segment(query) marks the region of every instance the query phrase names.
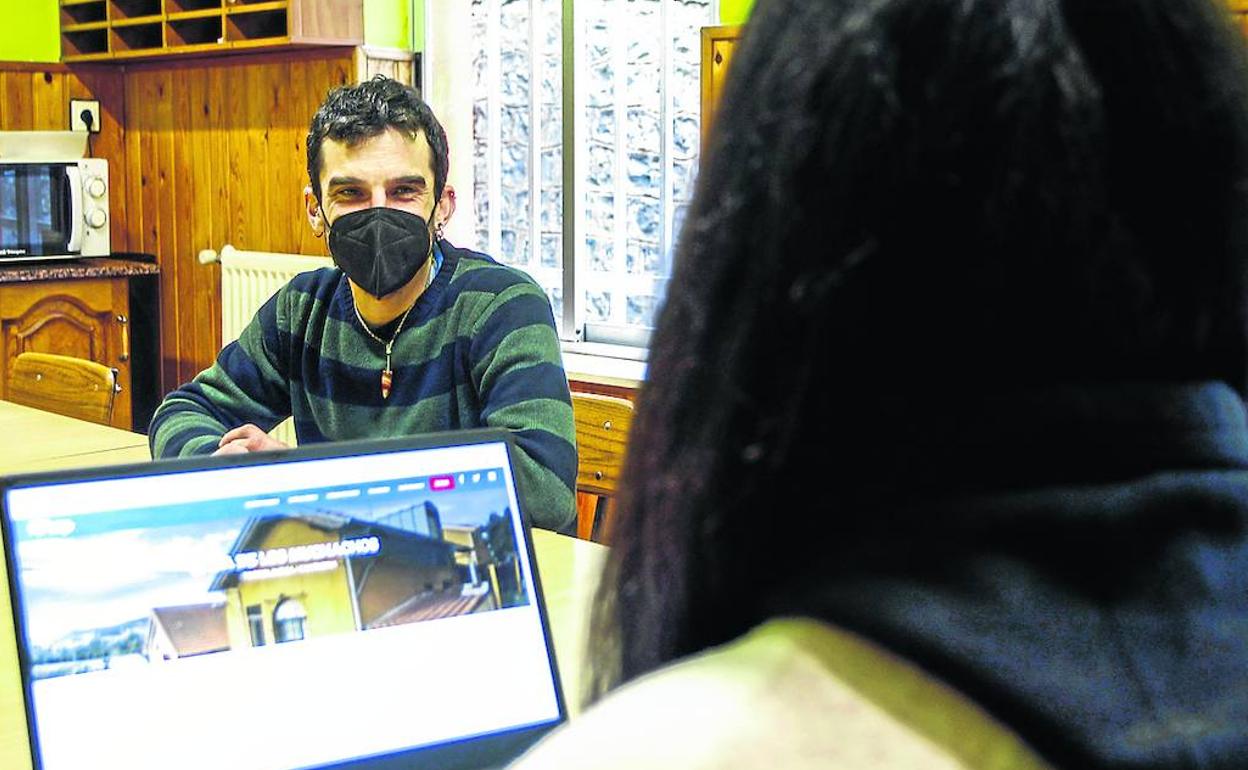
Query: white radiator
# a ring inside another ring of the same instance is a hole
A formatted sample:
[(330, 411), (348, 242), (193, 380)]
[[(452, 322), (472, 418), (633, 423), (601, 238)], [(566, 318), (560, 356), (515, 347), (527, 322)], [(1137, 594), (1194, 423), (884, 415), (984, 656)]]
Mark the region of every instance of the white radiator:
[[(225, 345), (237, 339), (243, 329), (262, 305), (280, 288), (298, 273), (332, 265), (331, 258), (290, 254), (238, 250), (227, 244), (218, 253), (210, 250), (200, 251), (199, 260), (204, 263), (220, 261), (221, 267), (222, 344)], [(286, 419), (269, 433), (273, 437), (291, 446), (296, 444), (292, 420)]]

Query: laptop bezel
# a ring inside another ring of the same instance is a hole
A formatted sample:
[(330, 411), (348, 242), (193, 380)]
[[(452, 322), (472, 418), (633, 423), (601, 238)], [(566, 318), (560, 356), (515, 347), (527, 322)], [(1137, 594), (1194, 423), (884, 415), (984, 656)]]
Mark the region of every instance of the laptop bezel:
[(52, 470), (0, 476), (0, 526), (17, 657), (30, 759), (33, 770), (43, 770), (32, 692), (32, 666), (25, 634), (24, 603), (19, 591), (13, 527), (8, 508), (8, 494), (15, 489), (267, 465), (502, 442), (517, 496), (519, 519), (535, 593), (535, 603), (546, 647), (557, 707), (557, 717), (553, 721), (415, 747), (292, 770), (399, 770), (418, 760), (421, 767), (439, 770), (467, 770), (509, 761), (569, 718), (532, 536), (532, 522), (522, 482), (516, 473), (514, 437), (504, 429), (481, 428), (407, 436), (318, 443), (279, 451), (163, 459), (142, 462)]

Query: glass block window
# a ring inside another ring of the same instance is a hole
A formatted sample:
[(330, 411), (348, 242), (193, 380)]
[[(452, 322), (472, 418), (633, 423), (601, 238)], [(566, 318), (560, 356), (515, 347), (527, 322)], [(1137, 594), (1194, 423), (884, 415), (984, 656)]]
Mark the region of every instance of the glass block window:
[[(564, 14), (565, 0), (472, 0), (474, 209), (477, 246), (501, 261), (528, 271), (549, 293), (564, 338), (643, 344), (665, 292), (675, 242), (690, 199), (698, 161), (700, 28), (715, 22), (714, 0), (576, 0), (572, 17)], [(564, 110), (570, 110), (572, 146), (565, 151)], [(565, 35), (571, 40), (572, 61), (564, 61)], [(565, 74), (571, 77), (573, 94), (564, 93)]]
[(472, 43), (474, 47), (473, 114), (474, 211), (477, 246), (503, 262), (526, 270), (548, 291), (558, 320), (562, 316), (563, 244), (563, 150), (562, 23), (561, 0), (472, 0)]

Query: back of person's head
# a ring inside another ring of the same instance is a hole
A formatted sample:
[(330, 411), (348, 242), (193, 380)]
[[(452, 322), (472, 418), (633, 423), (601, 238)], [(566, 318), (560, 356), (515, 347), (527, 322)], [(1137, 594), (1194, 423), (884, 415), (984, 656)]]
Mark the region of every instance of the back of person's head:
[(440, 197), (449, 172), (449, 157), (446, 133), (432, 111), (413, 88), (378, 74), (373, 78), (355, 85), (338, 87), (329, 92), (313, 117), (306, 142), (307, 168), (310, 184), (318, 200), (321, 196), (320, 179), (323, 141), (328, 139), (352, 146), (377, 136), (389, 129), (394, 129), (413, 139), (422, 133), (428, 143), (435, 180), (435, 197)]
[(633, 429), (608, 574), (595, 623), (600, 648), (620, 659), (597, 673), (600, 687), (634, 677), (674, 658), (735, 637), (766, 617), (769, 593), (804, 569), (820, 575), (853, 549), (860, 502), (907, 439), (888, 430), (991, 394), (1057, 386), (1220, 379), (1243, 391), (1245, 383), (1245, 250), (1248, 246), (1248, 107), (1243, 54), (1217, 3), (1198, 0), (760, 0), (733, 60), (652, 346), (648, 378)]

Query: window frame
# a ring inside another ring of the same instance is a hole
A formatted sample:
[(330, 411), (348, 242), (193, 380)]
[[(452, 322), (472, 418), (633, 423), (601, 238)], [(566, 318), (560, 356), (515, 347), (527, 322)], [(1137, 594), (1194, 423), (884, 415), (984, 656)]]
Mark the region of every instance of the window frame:
[[(275, 606), (272, 612), (274, 643), (279, 644), (306, 640), (308, 615), (306, 608), (301, 601), (294, 597), (284, 597)], [(296, 608), (298, 613), (289, 617), (278, 617), (287, 608)], [(298, 636), (288, 636), (289, 626), (296, 626), (298, 630)]]
[[(559, 0), (561, 12), (560, 26), (562, 147), (561, 164), (562, 205), (561, 244), (562, 311), (559, 319), (562, 350), (579, 361), (576, 369), (592, 376), (640, 383), (644, 376), (652, 327), (624, 326), (588, 321), (583, 294), (585, 282), (578, 272), (589, 270), (585, 245), (585, 199), (578, 177), (588, 162), (584, 120), (576, 108), (589, 77), (576, 77), (587, 55), (578, 44), (577, 25), (586, 13), (577, 14), (574, 0)], [(674, 69), (671, 36), (666, 20), (670, 13), (668, 0), (658, 4), (663, 21), (663, 39), (659, 44), (662, 94), (659, 121), (662, 127), (660, 204), (662, 220), (658, 246), (665, 274), (651, 279), (664, 294), (669, 279), (676, 235), (673, 215), (676, 205), (671, 176), (675, 140), (671, 121), (675, 114), (668, 82)], [(541, 270), (541, 154), (539, 75), (542, 51), (537, 32), (540, 28), (541, 0), (528, 0), (529, 54), (529, 114), (531, 142), (529, 148), (529, 263), (534, 273)], [(492, 92), (488, 132), (493, 147), (489, 155), (489, 233), (496, 238), (501, 199), (497, 182), (502, 120)], [(617, 125), (616, 174), (627, 174), (626, 98), (623, 87), (615, 89)], [(626, 258), (627, 225), (616, 227), (615, 250), (621, 262)], [(437, 47), (427, 37), (424, 83), (431, 84), (429, 69)], [(626, 222), (626, 195), (615, 195), (616, 222)], [(432, 2), (425, 4), (426, 29), (433, 28), (428, 14), (436, 12), (456, 13), (444, 2), (435, 10)], [(707, 25), (714, 25), (720, 17), (720, 0), (709, 0)], [(493, 18), (486, 34), (497, 41), (498, 18)], [(477, 243), (476, 247), (491, 254), (499, 244)], [(472, 147), (471, 106), (465, 138)], [(463, 12), (471, 26), (472, 7), (465, 3)], [(476, 231), (475, 211), (469, 213), (472, 232)], [(470, 156), (460, 162), (471, 168), (474, 164)], [(492, 89), (497, 75), (489, 75)], [(492, 71), (497, 55), (490, 58)], [(489, 6), (498, 9), (497, 0)], [(499, 49), (496, 42), (489, 49)]]
[(247, 620), (251, 641), (251, 647), (267, 646), (267, 640), (264, 625), (264, 616), (263, 607), (260, 603), (245, 606), (245, 615)]

